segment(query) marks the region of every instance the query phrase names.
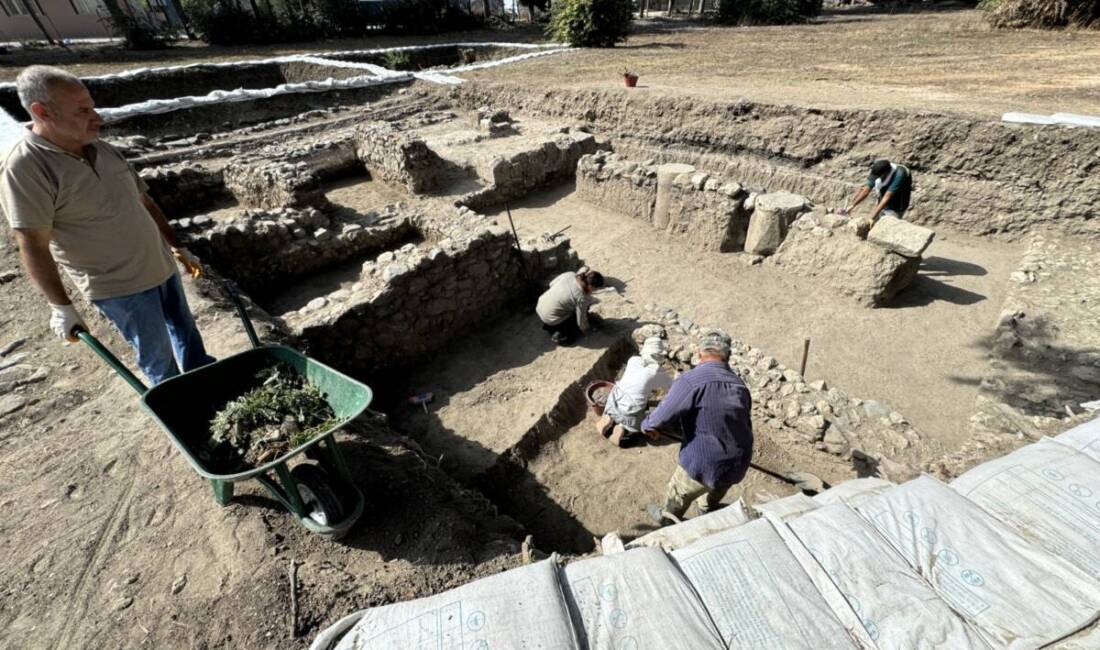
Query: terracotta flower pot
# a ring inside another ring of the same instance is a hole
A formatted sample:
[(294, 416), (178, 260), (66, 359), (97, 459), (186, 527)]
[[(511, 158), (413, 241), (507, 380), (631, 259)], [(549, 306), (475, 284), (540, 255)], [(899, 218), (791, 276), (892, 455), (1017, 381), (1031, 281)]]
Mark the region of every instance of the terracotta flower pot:
[(633, 74), (623, 74), (624, 82), (626, 87), (636, 87), (637, 82), (639, 77)]

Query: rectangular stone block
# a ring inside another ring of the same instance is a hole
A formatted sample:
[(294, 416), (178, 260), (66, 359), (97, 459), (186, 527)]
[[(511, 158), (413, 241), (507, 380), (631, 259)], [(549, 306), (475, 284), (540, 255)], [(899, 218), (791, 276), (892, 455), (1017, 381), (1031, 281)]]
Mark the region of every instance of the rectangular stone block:
[(919, 258), (931, 243), (935, 234), (933, 230), (888, 215), (881, 217), (868, 234), (868, 240), (885, 248), (906, 257)]

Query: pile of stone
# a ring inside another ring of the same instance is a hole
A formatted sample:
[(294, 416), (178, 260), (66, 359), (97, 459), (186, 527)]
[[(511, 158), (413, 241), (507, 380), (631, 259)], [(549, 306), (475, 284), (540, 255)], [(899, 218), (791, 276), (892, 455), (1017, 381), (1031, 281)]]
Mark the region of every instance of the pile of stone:
[(229, 163), (224, 170), (225, 187), (235, 196), (242, 205), (254, 208), (274, 209), (284, 207), (322, 206), (326, 203), (319, 177), (310, 165), (303, 161), (295, 163), (284, 161), (237, 159)]
[(210, 169), (204, 165), (183, 161), (175, 164), (143, 168), (139, 174), (148, 187), (148, 192), (167, 215), (192, 214), (224, 200), (229, 197), (221, 169)]
[(0, 418), (22, 410), (32, 401), (25, 391), (27, 386), (43, 381), (49, 376), (49, 370), (45, 367), (36, 367), (28, 362), (29, 353), (21, 350), (27, 341), (24, 337), (7, 341), (0, 348)]
[(857, 225), (842, 215), (808, 213), (797, 219), (769, 262), (798, 275), (812, 278), (866, 306), (879, 306), (888, 302), (915, 280), (921, 261), (921, 256), (934, 237), (932, 230), (889, 216), (881, 217), (864, 240), (857, 235)]
[[(759, 349), (734, 338), (730, 366), (745, 382), (753, 396), (753, 421), (768, 427), (777, 436), (785, 436), (790, 443), (811, 445), (816, 449), (850, 461), (859, 468), (895, 481), (906, 480), (918, 474), (914, 467), (897, 461), (898, 456), (915, 456), (914, 449), (921, 444), (922, 436), (901, 414), (876, 401), (850, 397), (840, 390), (829, 386), (825, 380), (807, 381), (797, 370), (786, 367)], [(635, 331), (636, 343), (651, 335), (654, 327), (664, 327), (668, 334), (670, 359), (684, 370), (696, 359), (695, 341), (703, 329), (693, 321), (669, 308), (647, 305), (643, 318), (654, 322)]]
[(477, 108), (472, 114), (472, 121), (475, 128), (491, 137), (510, 135), (516, 132), (515, 124), (508, 112), (501, 110), (495, 110), (487, 106)]

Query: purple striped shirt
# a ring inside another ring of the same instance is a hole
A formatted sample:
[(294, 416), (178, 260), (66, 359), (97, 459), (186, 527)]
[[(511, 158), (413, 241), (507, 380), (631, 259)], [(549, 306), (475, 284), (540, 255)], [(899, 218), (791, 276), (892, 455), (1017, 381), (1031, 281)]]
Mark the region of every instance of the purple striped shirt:
[(663, 430), (681, 433), (683, 440), (678, 462), (692, 478), (712, 488), (738, 483), (745, 477), (752, 454), (753, 440), (751, 417), (751, 394), (741, 378), (724, 363), (717, 361), (708, 361), (685, 373), (675, 380), (668, 394), (659, 405), (642, 423), (642, 431)]

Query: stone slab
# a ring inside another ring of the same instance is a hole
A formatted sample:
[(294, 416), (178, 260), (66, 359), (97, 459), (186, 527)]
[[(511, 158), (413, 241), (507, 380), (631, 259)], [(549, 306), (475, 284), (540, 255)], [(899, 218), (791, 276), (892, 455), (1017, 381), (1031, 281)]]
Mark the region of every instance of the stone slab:
[(867, 237), (868, 241), (878, 244), (891, 251), (910, 258), (919, 258), (931, 243), (935, 234), (932, 230), (903, 220), (892, 216), (887, 215), (881, 217), (870, 231)]

